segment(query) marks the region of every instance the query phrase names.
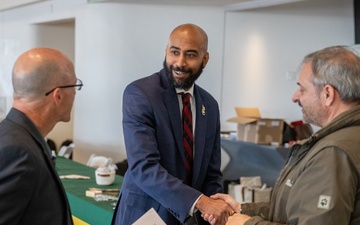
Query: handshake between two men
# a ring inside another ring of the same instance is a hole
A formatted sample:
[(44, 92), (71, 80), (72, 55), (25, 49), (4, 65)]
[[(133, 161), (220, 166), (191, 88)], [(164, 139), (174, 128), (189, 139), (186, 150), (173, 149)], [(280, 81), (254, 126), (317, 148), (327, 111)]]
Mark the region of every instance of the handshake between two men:
[(241, 205), (233, 198), (227, 194), (222, 194), (218, 193), (209, 197), (203, 195), (196, 204), (196, 208), (200, 210), (202, 218), (207, 221), (212, 225), (243, 225), (250, 217), (246, 215), (240, 213), (241, 209)]

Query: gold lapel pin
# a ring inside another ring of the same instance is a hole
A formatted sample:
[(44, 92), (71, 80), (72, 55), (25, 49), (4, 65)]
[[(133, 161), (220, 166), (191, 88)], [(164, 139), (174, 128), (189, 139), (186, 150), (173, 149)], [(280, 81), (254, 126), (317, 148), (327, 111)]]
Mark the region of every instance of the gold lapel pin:
[(206, 106), (202, 105), (202, 115), (205, 116), (205, 107)]

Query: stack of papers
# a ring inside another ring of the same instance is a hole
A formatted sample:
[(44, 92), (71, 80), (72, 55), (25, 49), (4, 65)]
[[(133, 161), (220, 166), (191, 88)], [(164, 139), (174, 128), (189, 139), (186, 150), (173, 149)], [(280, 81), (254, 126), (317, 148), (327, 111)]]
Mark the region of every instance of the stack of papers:
[(69, 175), (64, 175), (60, 176), (60, 179), (88, 179), (86, 180), (90, 179), (90, 177), (81, 175), (71, 174)]

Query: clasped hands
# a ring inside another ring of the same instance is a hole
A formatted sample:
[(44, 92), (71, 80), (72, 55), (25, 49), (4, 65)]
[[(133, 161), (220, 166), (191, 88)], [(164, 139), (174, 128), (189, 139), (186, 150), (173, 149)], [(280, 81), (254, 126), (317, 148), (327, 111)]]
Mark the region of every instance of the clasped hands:
[(196, 208), (200, 210), (202, 218), (207, 221), (212, 225), (243, 225), (250, 217), (246, 215), (240, 214), (241, 205), (234, 199), (229, 195), (223, 194), (218, 193), (209, 197), (205, 196), (202, 196), (197, 203)]

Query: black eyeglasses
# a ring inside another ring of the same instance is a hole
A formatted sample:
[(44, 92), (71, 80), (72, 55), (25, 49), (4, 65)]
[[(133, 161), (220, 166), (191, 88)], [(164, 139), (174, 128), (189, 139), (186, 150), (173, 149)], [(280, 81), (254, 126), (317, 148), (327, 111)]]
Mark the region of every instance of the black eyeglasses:
[(55, 89), (60, 88), (69, 88), (76, 87), (76, 90), (80, 91), (83, 85), (82, 81), (79, 79), (77, 79), (77, 81), (75, 85), (68, 85), (62, 86), (58, 86), (46, 93), (45, 92), (45, 96), (47, 96), (55, 90)]

